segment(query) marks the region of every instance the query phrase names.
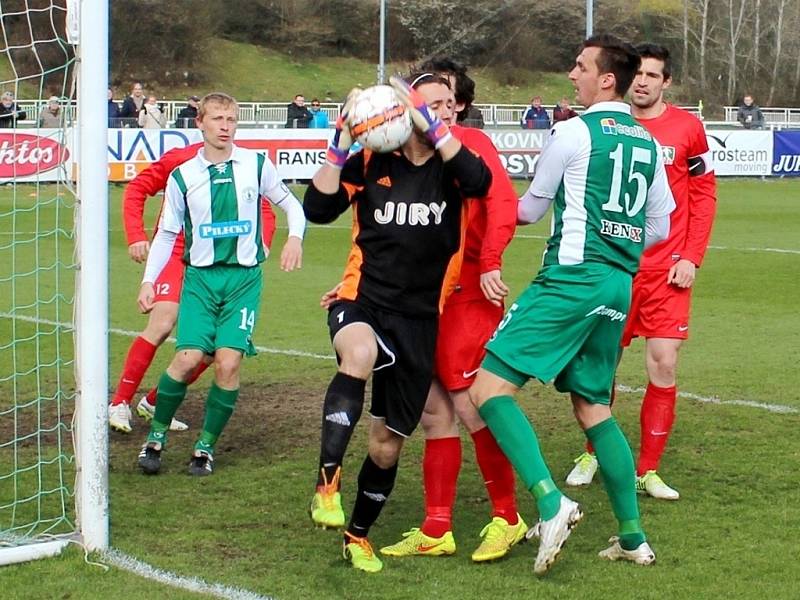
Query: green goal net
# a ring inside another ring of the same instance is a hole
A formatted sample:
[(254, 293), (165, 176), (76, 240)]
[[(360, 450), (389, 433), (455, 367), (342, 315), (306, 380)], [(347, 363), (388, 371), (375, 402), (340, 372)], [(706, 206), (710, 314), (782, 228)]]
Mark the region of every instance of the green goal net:
[(78, 538), (80, 518), (76, 506), (78, 464), (75, 420), (80, 392), (76, 339), (77, 302), (76, 281), (80, 272), (79, 232), (80, 203), (75, 185), (77, 144), (77, 62), (75, 46), (68, 41), (68, 20), (76, 21), (77, 2), (69, 6), (66, 0), (0, 1), (0, 223), (0, 564), (35, 557), (29, 549), (36, 546), (62, 547), (68, 539)]

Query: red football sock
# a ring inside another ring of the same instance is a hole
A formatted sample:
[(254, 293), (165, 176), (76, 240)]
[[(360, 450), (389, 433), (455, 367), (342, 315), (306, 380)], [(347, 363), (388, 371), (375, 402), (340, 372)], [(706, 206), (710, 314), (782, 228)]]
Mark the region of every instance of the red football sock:
[(207, 363), (203, 361), (197, 366), (195, 370), (187, 381), (187, 385), (190, 385), (196, 381), (205, 371), (212, 363)]
[(492, 506), (492, 516), (502, 517), (511, 525), (515, 525), (518, 521), (518, 515), (516, 501), (514, 470), (506, 456), (500, 448), (488, 427), (485, 427), (471, 434), (475, 447), (476, 457)]
[(157, 392), (157, 386), (155, 386), (149, 390), (146, 396), (146, 400), (150, 405), (154, 406), (156, 402)]
[[(196, 381), (202, 374), (212, 363), (201, 362), (199, 366), (195, 370), (192, 374), (187, 382), (186, 381), (187, 385), (190, 385)], [(146, 399), (149, 404), (154, 406), (156, 404), (157, 390), (157, 385), (149, 390), (146, 396)]]
[(123, 403), (130, 404), (131, 400), (142, 380), (154, 357), (157, 347), (139, 335), (132, 343), (126, 358), (118, 385), (112, 400), (113, 406)]
[(462, 457), (462, 450), (460, 437), (443, 438), (426, 440), (423, 461), (423, 475), (426, 517), (421, 527), (423, 533), (431, 537), (440, 537), (452, 529), (452, 511), (455, 500), (457, 480), (460, 469)]
[(637, 466), (637, 475), (642, 475), (651, 470), (657, 470), (675, 420), (676, 386), (661, 388), (649, 382), (643, 401), (640, 414), (641, 435), (639, 456)]

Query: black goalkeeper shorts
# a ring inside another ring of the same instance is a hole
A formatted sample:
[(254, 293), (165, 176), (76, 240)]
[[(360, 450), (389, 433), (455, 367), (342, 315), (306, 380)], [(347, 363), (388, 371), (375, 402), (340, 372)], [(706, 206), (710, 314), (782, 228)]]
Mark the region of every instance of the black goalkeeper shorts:
[(384, 419), (387, 428), (404, 437), (409, 437), (420, 421), (432, 380), (438, 321), (438, 317), (415, 319), (388, 312), (356, 302), (345, 300), (334, 303), (329, 309), (328, 324), (332, 342), (338, 332), (354, 323), (363, 323), (371, 327), (375, 334), (379, 354), (373, 369), (371, 416)]

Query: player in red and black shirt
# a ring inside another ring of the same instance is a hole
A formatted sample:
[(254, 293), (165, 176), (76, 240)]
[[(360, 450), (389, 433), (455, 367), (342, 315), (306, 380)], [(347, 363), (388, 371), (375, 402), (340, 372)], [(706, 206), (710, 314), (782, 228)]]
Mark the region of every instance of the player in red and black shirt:
[[(440, 317), (436, 349), (434, 377), (421, 421), (426, 438), (423, 459), (423, 477), (425, 517), (421, 525), (404, 534), (400, 542), (381, 549), (381, 553), (393, 556), (427, 555), (442, 556), (454, 553), (456, 548), (452, 530), (452, 515), (462, 457), (462, 449), (458, 421), (466, 428), (474, 444), (476, 458), (491, 504), (491, 522), (481, 531), (482, 541), (471, 557), (476, 562), (498, 559), (508, 553), (512, 546), (522, 540), (528, 528), (517, 511), (515, 478), (513, 468), (469, 399), (468, 389), (474, 379), (485, 353), (484, 347), (503, 316), (503, 299), (509, 291), (501, 277), (502, 256), (515, 231), (517, 216), (517, 195), (490, 138), (482, 131), (453, 124), (450, 130), (465, 146), (482, 157), (492, 173), (492, 184), (486, 197), (468, 203), (468, 224), (465, 238), (464, 255), (457, 287), (446, 303)], [(455, 109), (459, 119), (466, 116), (474, 98), (474, 82), (467, 74), (464, 66), (446, 57), (435, 57), (422, 65), (420, 70), (437, 73), (448, 78), (455, 95)], [(439, 114), (449, 126), (456, 116)]]
[[(632, 114), (661, 144), (669, 183), (677, 206), (671, 215), (669, 238), (644, 251), (633, 283), (632, 300), (622, 340), (623, 347), (627, 347), (634, 336), (646, 338), (646, 367), (649, 381), (640, 412), (641, 439), (637, 467), (637, 489), (659, 499), (679, 500), (679, 492), (664, 483), (657, 471), (675, 419), (677, 359), (682, 342), (688, 337), (691, 292), (697, 269), (701, 266), (709, 241), (716, 209), (716, 182), (704, 127), (695, 116), (664, 101), (664, 91), (671, 85), (671, 64), (668, 49), (654, 44), (642, 44), (637, 49), (642, 57), (641, 67), (631, 88)], [(597, 463), (589, 451), (576, 459), (576, 466), (567, 478), (568, 485), (586, 485), (592, 480)]]
[[(124, 433), (130, 432), (131, 405), (132, 399), (153, 359), (157, 349), (171, 333), (176, 323), (185, 265), (183, 261), (184, 237), (182, 232), (176, 240), (171, 256), (155, 283), (155, 305), (149, 313), (147, 326), (130, 346), (109, 410), (109, 423), (111, 428)], [(195, 156), (204, 143), (200, 142), (185, 147), (172, 149), (136, 176), (126, 187), (123, 198), (123, 219), (130, 258), (139, 264), (146, 261), (150, 246), (150, 242), (144, 227), (144, 211), (146, 200), (164, 190), (170, 173), (177, 167)], [(275, 216), (268, 202), (262, 202), (263, 243), (269, 249), (275, 228)], [(137, 413), (148, 421), (152, 418), (155, 402), (155, 387), (137, 404)], [(193, 383), (207, 367), (208, 363), (203, 362), (187, 383)], [(187, 430), (187, 425), (173, 418), (171, 430)]]
[(391, 82), (411, 113), (416, 130), (398, 152), (379, 154), (363, 151), (347, 159), (351, 142), (347, 114), (353, 96), (343, 109), (325, 166), (318, 171), (307, 191), (304, 206), (309, 222), (328, 223), (352, 206), (353, 214), (352, 246), (337, 302), (330, 306), (328, 323), (340, 366), (327, 391), (323, 407), (322, 438), (317, 487), (310, 513), (315, 523), (326, 528), (345, 525), (338, 485), (345, 450), (362, 410), (366, 380), (373, 373), (369, 453), (360, 470), (357, 498), (344, 540), (345, 555), (356, 568), (374, 572), (383, 568), (366, 537), (393, 487), (402, 443), (419, 422), (432, 377), (439, 311), (457, 278), (466, 223), (466, 197), (484, 197), (491, 182), (491, 174), (482, 159), (462, 146), (435, 113), (442, 102), (453, 102), (448, 80), (432, 74), (410, 76), (408, 83), (393, 78)]

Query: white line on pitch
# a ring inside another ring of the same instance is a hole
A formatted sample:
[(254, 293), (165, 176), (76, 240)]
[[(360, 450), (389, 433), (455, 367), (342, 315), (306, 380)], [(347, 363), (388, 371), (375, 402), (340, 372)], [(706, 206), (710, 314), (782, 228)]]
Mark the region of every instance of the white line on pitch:
[(717, 250), (727, 250), (753, 252), (764, 252), (788, 254), (800, 254), (800, 250), (788, 249), (775, 248), (743, 247), (745, 248), (711, 245), (710, 245), (707, 248)]
[[(686, 392), (679, 392), (678, 396), (704, 403), (723, 405), (743, 406), (765, 410), (769, 412), (781, 414), (792, 414), (800, 412), (800, 409), (787, 405), (766, 403), (749, 400), (722, 400), (717, 397), (708, 397)], [(313, 353), (289, 349), (278, 349), (259, 346), (255, 346), (259, 352), (291, 356), (331, 360), (335, 359), (335, 355)], [(7, 318), (12, 318), (23, 321), (53, 325), (59, 325), (68, 329), (72, 329), (72, 323), (60, 323), (55, 321), (19, 315), (14, 315), (4, 312), (0, 312), (0, 317)], [(117, 328), (109, 328), (109, 332), (129, 337), (137, 337), (139, 332)], [(644, 393), (644, 388), (633, 388), (620, 384), (616, 388), (623, 393)], [(169, 337), (167, 341), (174, 343), (175, 337)]]
[[(800, 250), (794, 249), (789, 249), (765, 247), (734, 247), (718, 245), (709, 245), (708, 249), (728, 251), (751, 252), (762, 252), (800, 255)], [(528, 239), (547, 240), (551, 236), (545, 235), (529, 234), (517, 232), (514, 236), (515, 238)], [(310, 228), (329, 229), (345, 229), (350, 230), (351, 226), (330, 224), (328, 225), (309, 225)], [(278, 229), (287, 229), (287, 226), (279, 226)]]
[[(313, 353), (289, 349), (278, 349), (261, 346), (254, 346), (258, 352), (319, 359), (334, 359), (335, 355)], [(68, 330), (73, 330), (73, 324), (68, 322), (58, 322), (53, 320), (20, 315), (15, 315), (5, 312), (0, 312), (0, 317), (5, 318), (14, 319), (27, 322), (63, 327)], [(140, 332), (113, 327), (108, 329), (108, 332), (128, 337), (136, 337), (140, 335)], [(166, 341), (173, 343), (177, 340), (173, 337), (169, 337)]]
[(117, 568), (130, 572), (138, 576), (160, 583), (192, 592), (210, 595), (228, 600), (272, 600), (272, 597), (264, 596), (241, 588), (231, 587), (216, 583), (210, 583), (195, 577), (185, 577), (152, 566), (115, 549), (111, 549), (101, 554), (104, 560)]
[[(780, 414), (788, 414), (800, 412), (795, 408), (787, 405), (771, 404), (748, 400), (722, 400), (717, 397), (705, 397), (692, 393), (679, 391), (677, 396), (705, 403), (742, 406), (761, 409)], [(616, 389), (624, 393), (631, 393), (642, 394), (646, 392), (645, 388), (634, 388), (621, 384), (617, 384)]]

